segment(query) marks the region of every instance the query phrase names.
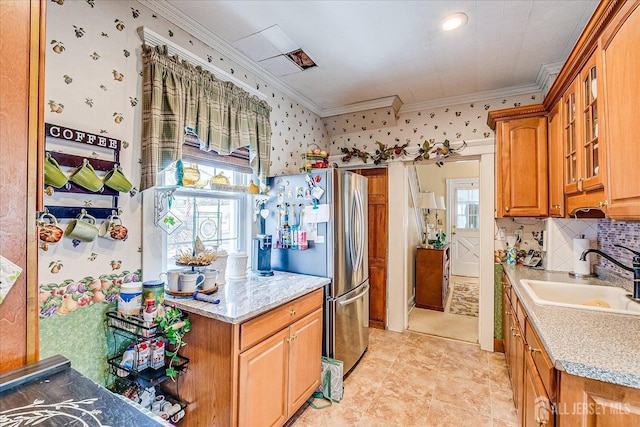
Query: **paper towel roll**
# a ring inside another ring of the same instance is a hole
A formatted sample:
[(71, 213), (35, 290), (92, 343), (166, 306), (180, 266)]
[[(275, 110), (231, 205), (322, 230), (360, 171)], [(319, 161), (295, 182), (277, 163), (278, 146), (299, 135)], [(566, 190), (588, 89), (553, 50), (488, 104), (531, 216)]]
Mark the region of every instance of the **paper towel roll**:
[(591, 254), (588, 254), (585, 261), (581, 261), (580, 257), (583, 251), (591, 247), (591, 242), (589, 239), (575, 238), (573, 241), (573, 256), (574, 274), (579, 275), (591, 275), (591, 265), (590, 258)]

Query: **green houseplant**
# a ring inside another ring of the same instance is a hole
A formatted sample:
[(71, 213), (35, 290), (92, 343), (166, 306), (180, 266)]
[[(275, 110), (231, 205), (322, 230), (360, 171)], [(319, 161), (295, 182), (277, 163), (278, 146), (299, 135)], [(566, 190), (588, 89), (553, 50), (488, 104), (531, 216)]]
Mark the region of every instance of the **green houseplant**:
[(175, 382), (179, 372), (174, 368), (174, 364), (180, 361), (178, 354), (180, 349), (187, 345), (183, 340), (185, 335), (190, 329), (190, 323), (189, 319), (185, 317), (181, 310), (174, 306), (165, 308), (165, 313), (155, 318), (155, 322), (161, 330), (170, 345), (165, 349), (165, 353), (169, 358), (169, 364), (166, 370), (166, 375)]

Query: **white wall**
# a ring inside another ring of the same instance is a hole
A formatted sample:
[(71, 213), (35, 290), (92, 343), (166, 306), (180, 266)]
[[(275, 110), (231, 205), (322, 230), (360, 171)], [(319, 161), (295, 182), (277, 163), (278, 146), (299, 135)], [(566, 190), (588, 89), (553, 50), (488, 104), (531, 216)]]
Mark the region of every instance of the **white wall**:
[[(435, 192), (436, 196), (445, 196), (445, 206), (448, 202), (446, 185), (447, 179), (460, 178), (477, 178), (479, 175), (479, 163), (476, 161), (467, 161), (459, 160), (454, 162), (449, 162), (444, 166), (439, 167), (434, 163), (425, 165), (420, 163), (416, 165), (421, 192), (430, 191)], [(447, 216), (445, 212), (438, 212), (438, 219), (441, 225), (442, 230), (447, 230)], [(430, 217), (430, 222), (435, 222), (433, 212)]]

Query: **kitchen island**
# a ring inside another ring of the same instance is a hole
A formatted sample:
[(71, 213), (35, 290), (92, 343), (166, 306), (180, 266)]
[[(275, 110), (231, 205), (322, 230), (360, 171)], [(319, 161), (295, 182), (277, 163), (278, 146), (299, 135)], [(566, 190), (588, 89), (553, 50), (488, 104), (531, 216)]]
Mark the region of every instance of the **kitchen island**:
[(186, 345), (180, 353), (190, 360), (187, 374), (179, 377), (176, 383), (166, 382), (165, 386), (189, 402), (183, 424), (189, 426), (245, 426), (282, 425), (296, 412), (319, 385), (322, 342), (324, 288), (331, 279), (276, 271), (273, 277), (262, 277), (249, 274), (246, 280), (227, 281), (213, 296), (221, 301), (216, 304), (189, 299), (166, 298), (165, 304), (172, 304), (190, 314), (191, 330), (185, 337)]

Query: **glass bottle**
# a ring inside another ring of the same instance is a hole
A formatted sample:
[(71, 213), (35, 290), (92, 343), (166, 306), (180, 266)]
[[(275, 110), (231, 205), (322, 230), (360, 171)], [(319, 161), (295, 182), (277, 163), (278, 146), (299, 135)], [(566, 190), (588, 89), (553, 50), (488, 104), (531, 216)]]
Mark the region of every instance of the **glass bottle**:
[(286, 213), (284, 216), (284, 223), (282, 229), (282, 247), (286, 249), (287, 247), (288, 249), (291, 245), (291, 228), (288, 222), (288, 216)]

